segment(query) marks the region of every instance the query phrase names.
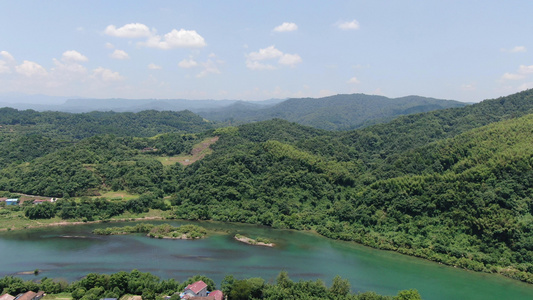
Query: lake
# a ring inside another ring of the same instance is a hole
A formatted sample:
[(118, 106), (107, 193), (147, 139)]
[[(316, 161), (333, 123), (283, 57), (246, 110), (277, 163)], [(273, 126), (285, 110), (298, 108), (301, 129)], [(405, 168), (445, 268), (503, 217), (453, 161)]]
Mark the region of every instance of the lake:
[[(131, 225), (136, 223), (115, 223), (41, 228), (0, 233), (0, 276), (12, 275), (24, 271), (43, 270), (39, 275), (17, 275), (27, 280), (45, 277), (54, 278), (63, 278), (70, 281), (76, 280), (90, 272), (111, 273), (123, 270), (128, 271), (134, 269), (155, 274), (163, 278), (174, 278), (180, 281), (197, 274), (203, 274), (213, 279), (219, 285), (225, 275), (232, 274), (238, 278), (251, 277), (260, 277), (273, 282), (280, 271), (285, 270), (293, 280), (314, 280), (320, 278), (330, 285), (334, 276), (339, 275), (349, 280), (354, 292), (375, 291), (381, 294), (394, 295), (400, 290), (413, 288), (418, 290), (424, 299), (533, 299), (533, 286), (497, 275), (471, 272), (391, 252), (372, 249), (354, 243), (331, 240), (311, 233), (281, 230), (249, 225), (210, 222), (164, 221), (175, 226), (183, 224), (198, 224), (208, 229), (220, 231), (203, 240), (165, 240), (148, 238), (141, 235), (107, 236), (96, 236), (90, 232), (96, 228)], [(232, 239), (235, 232), (252, 237), (259, 236), (269, 238), (279, 246), (273, 248), (247, 245)], [(159, 224), (163, 221), (152, 221), (148, 223)]]

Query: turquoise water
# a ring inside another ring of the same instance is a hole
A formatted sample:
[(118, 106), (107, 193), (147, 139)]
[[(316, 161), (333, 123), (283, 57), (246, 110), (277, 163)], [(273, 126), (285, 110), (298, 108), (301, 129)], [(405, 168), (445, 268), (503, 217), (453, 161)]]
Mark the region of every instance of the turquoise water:
[[(203, 274), (213, 278), (218, 285), (226, 274), (232, 274), (239, 278), (258, 277), (273, 281), (281, 270), (287, 271), (293, 280), (314, 280), (320, 278), (329, 285), (336, 274), (350, 281), (353, 292), (375, 291), (381, 294), (392, 295), (403, 289), (416, 288), (425, 299), (533, 299), (533, 286), (496, 275), (471, 272), (391, 252), (377, 250), (351, 243), (327, 239), (310, 233), (280, 230), (248, 225), (202, 222), (205, 228), (226, 232), (215, 233), (203, 240), (166, 240), (152, 239), (139, 235), (115, 236), (97, 236), (90, 233), (95, 228), (132, 225), (128, 223), (96, 224), (77, 226), (53, 227), (0, 233), (0, 276), (11, 275), (24, 271), (43, 270), (39, 275), (16, 275), (26, 279), (37, 279), (45, 276), (51, 278), (63, 278), (70, 281), (78, 279), (90, 272), (107, 273), (135, 269), (156, 274), (162, 278), (174, 278), (181, 281), (195, 274)], [(247, 245), (233, 240), (234, 233), (266, 237), (274, 241), (279, 246), (272, 248)], [(169, 223), (176, 225), (195, 222), (175, 221)]]

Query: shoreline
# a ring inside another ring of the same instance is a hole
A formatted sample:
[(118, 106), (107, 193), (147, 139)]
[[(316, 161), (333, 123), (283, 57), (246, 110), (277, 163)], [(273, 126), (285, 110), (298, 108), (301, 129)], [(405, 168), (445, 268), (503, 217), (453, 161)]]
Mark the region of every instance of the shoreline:
[(109, 220), (83, 221), (71, 221), (73, 222), (65, 221), (57, 222), (45, 224), (31, 225), (26, 227), (18, 228), (4, 228), (0, 229), (0, 232), (15, 231), (31, 229), (39, 228), (54, 227), (74, 225), (96, 224), (99, 223), (116, 223), (132, 221), (155, 220), (163, 220), (167, 218), (163, 217), (157, 217), (151, 216), (153, 217), (143, 217), (131, 218), (115, 219)]
[(268, 243), (258, 242), (255, 240), (245, 236), (239, 236), (235, 235), (234, 238), (236, 240), (243, 243), (250, 245), (257, 246), (269, 247), (273, 247), (276, 245), (273, 243)]
[(151, 236), (150, 233), (145, 236), (147, 237), (157, 239), (162, 239), (179, 240), (196, 240), (205, 238), (206, 237), (198, 238), (192, 238), (186, 236), (188, 235), (184, 234), (183, 234), (179, 237), (161, 236), (162, 237), (156, 236)]
[[(529, 285), (533, 285), (533, 283), (515, 277), (514, 270), (501, 267), (496, 271), (474, 270), (428, 258), (411, 254), (401, 252), (396, 249), (386, 249), (351, 240), (345, 240), (335, 239), (321, 234), (314, 230), (279, 229), (267, 226), (266, 227), (278, 230), (286, 230), (307, 233), (340, 242), (352, 243), (362, 247), (374, 250), (391, 252), (426, 261), (452, 268), (458, 268), (470, 272), (497, 275), (528, 284)], [(81, 221), (74, 221), (72, 222), (64, 221), (45, 224), (33, 225), (26, 227), (10, 229), (4, 228), (0, 229), (0, 232), (14, 231), (41, 228), (61, 226), (78, 225), (102, 223), (136, 222), (146, 220), (166, 220), (166, 217), (158, 216), (152, 216), (148, 217), (126, 218), (118, 219), (89, 221), (85, 222)], [(246, 241), (241, 238), (234, 237), (235, 240), (254, 246), (271, 247), (275, 247), (275, 244), (268, 244), (257, 242), (255, 244), (250, 241), (254, 240), (246, 237)], [(188, 220), (186, 221), (203, 222), (218, 222), (220, 221), (208, 220)], [(226, 222), (244, 225), (257, 226), (253, 224), (236, 222)], [(168, 219), (172, 221), (177, 219)]]

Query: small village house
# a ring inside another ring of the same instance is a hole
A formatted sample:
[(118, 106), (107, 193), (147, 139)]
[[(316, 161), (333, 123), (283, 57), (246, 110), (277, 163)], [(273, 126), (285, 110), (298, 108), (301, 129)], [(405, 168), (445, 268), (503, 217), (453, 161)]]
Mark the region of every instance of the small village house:
[(11, 198), (13, 199), (9, 199), (5, 200), (6, 204), (6, 206), (13, 205), (17, 205), (19, 200), (17, 199)]
[(207, 285), (202, 281), (198, 281), (194, 283), (189, 285), (188, 285), (180, 295), (181, 300), (182, 299), (208, 300), (223, 300), (223, 293), (219, 290), (215, 290), (211, 292), (207, 291)]
[(14, 299), (15, 300), (39, 300), (45, 295), (44, 291), (35, 292), (31, 291), (28, 291), (28, 292), (17, 295)]
[(202, 281), (198, 281), (194, 283), (189, 285), (184, 289), (182, 299), (189, 299), (195, 297), (206, 297), (207, 295), (207, 284)]
[(33, 204), (41, 204), (45, 202), (48, 202), (53, 203), (57, 201), (57, 198), (52, 198), (48, 199), (37, 199), (33, 201)]
[(15, 297), (11, 295), (6, 293), (7, 294), (4, 294), (0, 296), (0, 300), (14, 300), (15, 298)]
[(223, 295), (222, 291), (218, 290), (215, 290), (208, 294), (208, 297), (211, 297), (215, 299), (213, 300), (223, 300)]

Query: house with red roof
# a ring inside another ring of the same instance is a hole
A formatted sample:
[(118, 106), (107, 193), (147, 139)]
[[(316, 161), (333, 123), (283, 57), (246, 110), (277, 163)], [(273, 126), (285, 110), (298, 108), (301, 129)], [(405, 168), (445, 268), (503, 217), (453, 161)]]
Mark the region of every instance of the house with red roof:
[(206, 297), (207, 295), (207, 284), (202, 281), (198, 281), (194, 283), (189, 285), (184, 289), (182, 298), (185, 299), (189, 299), (193, 297)]
[(6, 293), (7, 294), (4, 294), (0, 296), (0, 300), (14, 300), (15, 297), (11, 295)]
[(198, 281), (194, 283), (189, 285), (188, 285), (180, 295), (181, 300), (182, 299), (207, 300), (223, 300), (223, 293), (219, 290), (215, 290), (211, 292), (207, 291), (207, 284), (202, 281)]
[(44, 291), (40, 291), (36, 293), (32, 291), (28, 291), (28, 292), (17, 295), (14, 299), (15, 300), (39, 300), (45, 295)]
[(215, 290), (211, 292), (208, 295), (208, 297), (211, 297), (215, 299), (213, 300), (223, 300), (223, 295), (222, 291), (219, 290)]

